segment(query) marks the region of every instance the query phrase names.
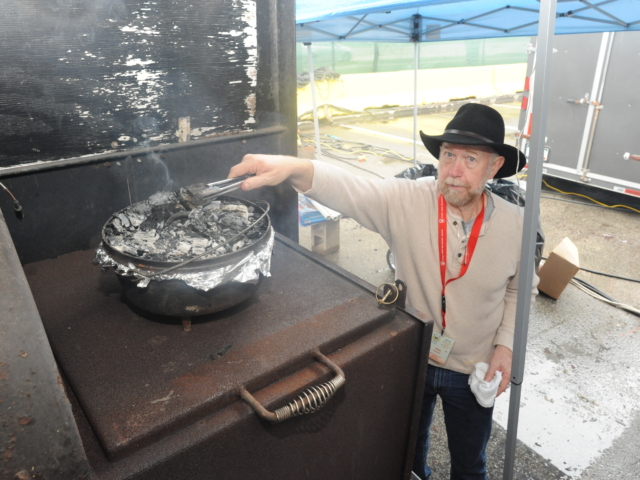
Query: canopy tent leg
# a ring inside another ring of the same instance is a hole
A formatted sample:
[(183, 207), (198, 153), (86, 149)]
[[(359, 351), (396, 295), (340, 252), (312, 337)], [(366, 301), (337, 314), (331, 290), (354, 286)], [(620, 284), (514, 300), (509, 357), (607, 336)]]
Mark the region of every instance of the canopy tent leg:
[(517, 433), (522, 383), (523, 379), (529, 316), (531, 301), (531, 291), (535, 264), (534, 259), (536, 243), (537, 221), (539, 216), (544, 146), (548, 108), (549, 86), (553, 35), (554, 35), (557, 0), (540, 0), (540, 11), (537, 50), (536, 94), (533, 99), (532, 112), (532, 126), (530, 156), (527, 178), (527, 193), (524, 214), (524, 220), (516, 313), (511, 380), (511, 389), (503, 475), (503, 480), (513, 480), (514, 474)]
[(419, 64), (420, 46), (420, 42), (414, 42), (414, 99), (413, 122), (413, 153), (414, 167), (418, 166), (417, 165), (417, 128), (418, 106), (418, 80)]
[(309, 68), (310, 84), (312, 96), (313, 111), (314, 127), (316, 146), (316, 159), (319, 160), (321, 159), (321, 148), (319, 128), (317, 109), (316, 94), (314, 73), (312, 55), (312, 43), (303, 43), (307, 46), (308, 56), (308, 64)]

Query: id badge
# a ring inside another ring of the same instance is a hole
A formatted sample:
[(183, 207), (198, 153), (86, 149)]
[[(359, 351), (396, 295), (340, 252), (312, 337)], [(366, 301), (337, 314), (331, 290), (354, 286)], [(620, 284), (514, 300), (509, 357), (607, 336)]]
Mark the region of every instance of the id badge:
[(444, 365), (449, 355), (454, 344), (454, 340), (451, 339), (443, 335), (436, 333), (432, 333), (432, 339), (430, 349), (429, 358), (440, 365)]

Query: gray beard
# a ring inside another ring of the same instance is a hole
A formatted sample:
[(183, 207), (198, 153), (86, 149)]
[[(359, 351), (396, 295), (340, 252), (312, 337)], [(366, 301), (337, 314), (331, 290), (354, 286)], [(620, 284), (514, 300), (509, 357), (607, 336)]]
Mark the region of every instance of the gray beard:
[(457, 207), (465, 206), (478, 198), (483, 192), (486, 182), (476, 189), (473, 189), (465, 191), (453, 191), (450, 187), (438, 178), (438, 188), (448, 204)]

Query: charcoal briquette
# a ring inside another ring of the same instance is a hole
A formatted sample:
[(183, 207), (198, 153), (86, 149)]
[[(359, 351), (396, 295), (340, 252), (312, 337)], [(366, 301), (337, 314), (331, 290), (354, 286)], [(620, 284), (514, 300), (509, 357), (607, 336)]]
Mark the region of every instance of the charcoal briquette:
[(191, 257), (209, 252), (204, 258), (214, 258), (240, 249), (252, 243), (264, 234), (267, 224), (264, 220), (246, 232), (241, 237), (234, 239), (232, 245), (220, 245), (239, 234), (259, 217), (260, 213), (238, 201), (217, 199), (205, 205), (195, 207), (184, 200), (191, 194), (182, 188), (179, 192), (158, 192), (145, 201), (135, 204), (116, 214), (104, 229), (105, 237), (110, 245), (120, 251), (129, 255), (150, 260), (169, 261), (183, 261)]

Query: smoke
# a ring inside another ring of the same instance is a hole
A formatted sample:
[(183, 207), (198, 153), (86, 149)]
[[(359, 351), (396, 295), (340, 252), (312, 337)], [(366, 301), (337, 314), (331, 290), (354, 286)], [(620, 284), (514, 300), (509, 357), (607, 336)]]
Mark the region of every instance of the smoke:
[(159, 186), (158, 191), (163, 191), (176, 190), (177, 187), (172, 179), (168, 168), (165, 162), (161, 159), (159, 155), (154, 152), (149, 150), (147, 154), (147, 159), (151, 162), (153, 166), (157, 168), (159, 172), (158, 179), (158, 184)]
[(141, 147), (146, 148), (146, 157), (148, 161), (152, 166), (154, 170), (153, 178), (157, 178), (157, 191), (166, 191), (178, 189), (177, 188), (172, 178), (168, 167), (162, 158), (151, 149), (150, 143), (151, 139), (159, 133), (160, 127), (157, 119), (150, 116), (140, 116), (133, 121), (132, 128), (132, 132), (135, 138), (142, 138)]

